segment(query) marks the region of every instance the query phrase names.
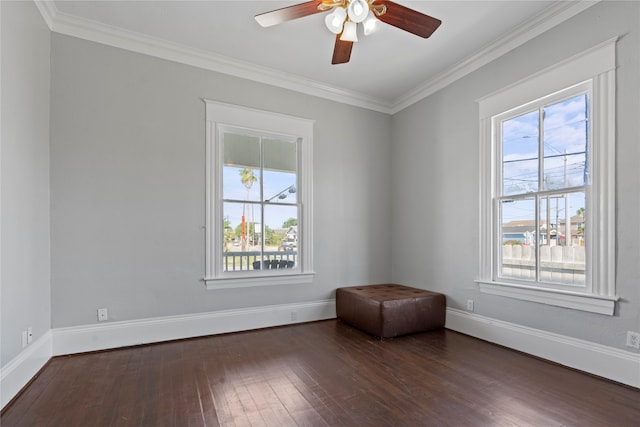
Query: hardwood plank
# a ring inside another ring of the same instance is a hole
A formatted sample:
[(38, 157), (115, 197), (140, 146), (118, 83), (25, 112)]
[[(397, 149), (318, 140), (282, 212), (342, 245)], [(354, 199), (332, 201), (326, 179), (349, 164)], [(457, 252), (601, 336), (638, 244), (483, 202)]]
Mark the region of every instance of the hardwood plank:
[(514, 351), (447, 330), (437, 331), (381, 341), (338, 321), (326, 321), (55, 358), (51, 360), (35, 379), (0, 415), (2, 426), (300, 426), (568, 426), (635, 426), (640, 418), (640, 391), (569, 369)]

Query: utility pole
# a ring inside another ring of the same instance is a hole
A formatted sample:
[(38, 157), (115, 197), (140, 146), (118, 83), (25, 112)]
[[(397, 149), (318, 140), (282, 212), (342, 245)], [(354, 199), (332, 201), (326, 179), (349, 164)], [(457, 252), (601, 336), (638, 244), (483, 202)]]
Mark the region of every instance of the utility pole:
[[(569, 246), (572, 242), (571, 229), (571, 215), (569, 207), (569, 197), (566, 192), (564, 196), (565, 202), (565, 246)], [(564, 184), (565, 190), (568, 186), (567, 163), (568, 162), (566, 149), (565, 148), (564, 157)]]

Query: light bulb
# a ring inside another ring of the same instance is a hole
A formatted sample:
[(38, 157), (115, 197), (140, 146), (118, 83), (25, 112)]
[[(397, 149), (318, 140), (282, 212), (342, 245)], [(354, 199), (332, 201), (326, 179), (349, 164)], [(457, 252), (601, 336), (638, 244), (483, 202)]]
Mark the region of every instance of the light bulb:
[(340, 7), (335, 7), (333, 12), (327, 15), (325, 19), (325, 23), (327, 27), (332, 33), (337, 34), (342, 33), (343, 24), (346, 18), (347, 14), (344, 8)]
[(356, 28), (357, 30), (357, 25), (355, 22), (347, 21), (344, 25), (344, 27), (340, 40), (345, 41), (357, 42), (357, 40), (358, 42)]
[(363, 21), (367, 16), (369, 12), (369, 7), (368, 3), (364, 0), (352, 0), (348, 7), (348, 13), (349, 19), (355, 23), (359, 23)]
[(363, 23), (364, 33), (365, 36), (367, 36), (374, 32), (377, 28), (378, 20), (370, 10), (366, 19)]

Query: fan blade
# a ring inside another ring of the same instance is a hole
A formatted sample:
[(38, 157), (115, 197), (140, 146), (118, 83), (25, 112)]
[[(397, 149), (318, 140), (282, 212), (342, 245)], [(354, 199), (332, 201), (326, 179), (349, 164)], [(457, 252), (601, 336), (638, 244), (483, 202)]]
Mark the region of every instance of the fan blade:
[(344, 41), (340, 40), (340, 34), (336, 35), (336, 40), (333, 53), (332, 64), (340, 64), (349, 62), (353, 45), (353, 42), (349, 41)]
[(386, 13), (376, 17), (380, 20), (388, 24), (424, 38), (428, 38), (440, 25), (442, 21), (391, 1), (383, 0), (376, 0), (373, 5), (386, 5)]
[(322, 4), (323, 0), (314, 0), (287, 7), (256, 15), (255, 18), (258, 23), (264, 27), (268, 27), (299, 18), (326, 11), (318, 9), (318, 6)]

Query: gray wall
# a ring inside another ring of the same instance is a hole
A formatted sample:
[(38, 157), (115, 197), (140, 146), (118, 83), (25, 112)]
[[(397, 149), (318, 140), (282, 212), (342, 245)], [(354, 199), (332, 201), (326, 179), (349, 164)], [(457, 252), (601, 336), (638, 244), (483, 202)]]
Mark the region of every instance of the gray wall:
[[(65, 36), (52, 35), (51, 191), (52, 253), (52, 327), (56, 328), (96, 323), (96, 308), (107, 307), (110, 321), (127, 320), (277, 304), (304, 302), (333, 298), (336, 286), (388, 281), (390, 277), (390, 136), (391, 120), (390, 116), (293, 92)], [(314, 251), (316, 276), (312, 285), (206, 291), (202, 280), (204, 273), (205, 120), (202, 97), (316, 120), (314, 135)]]
[[(607, 2), (593, 7), (396, 115), (392, 119), (392, 160), (393, 252), (392, 279), (397, 282), (424, 286), (447, 294), (449, 307), (465, 309), (467, 299), (474, 299), (477, 314), (624, 349), (626, 330), (640, 331), (640, 222), (638, 216), (640, 205), (639, 131), (640, 67), (640, 2)], [(587, 313), (480, 293), (474, 281), (478, 273), (479, 179), (479, 128), (477, 99), (615, 36), (621, 36), (617, 47), (617, 293), (621, 299), (614, 317)]]
[[(32, 325), (37, 338), (50, 329), (96, 323), (96, 308), (108, 307), (111, 320), (126, 320), (332, 298), (336, 286), (392, 280), (445, 292), (451, 307), (463, 308), (467, 298), (475, 299), (478, 314), (622, 348), (626, 330), (640, 330), (639, 226), (638, 217), (640, 174), (638, 170), (639, 28), (640, 3), (634, 2), (603, 2), (393, 117), (57, 34), (51, 35), (31, 2), (2, 4), (2, 366), (20, 352), (20, 332)], [(614, 318), (481, 294), (475, 285), (478, 257), (478, 115), (476, 99), (618, 34), (622, 36), (618, 44), (618, 285), (621, 302)], [(203, 97), (317, 120), (314, 139), (315, 253), (316, 278), (312, 285), (206, 291), (201, 281), (204, 271), (204, 108)]]
[(22, 351), (21, 332), (32, 326), (35, 341), (50, 330), (50, 301), (49, 155), (49, 75), (50, 33), (33, 2), (5, 2), (1, 3), (2, 76), (1, 159), (1, 261), (0, 298), (1, 348), (0, 365), (4, 366)]

